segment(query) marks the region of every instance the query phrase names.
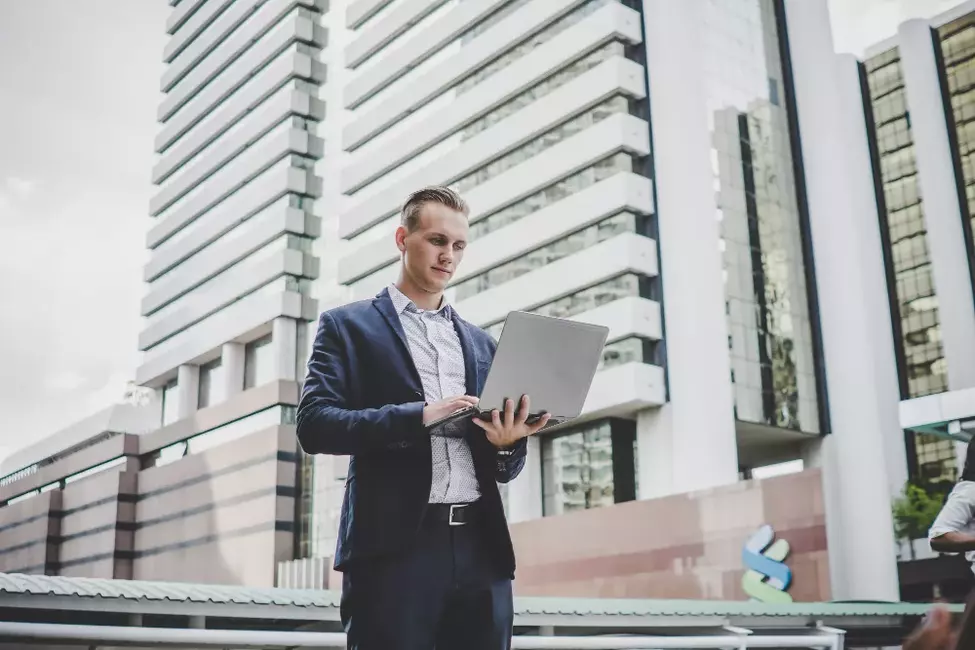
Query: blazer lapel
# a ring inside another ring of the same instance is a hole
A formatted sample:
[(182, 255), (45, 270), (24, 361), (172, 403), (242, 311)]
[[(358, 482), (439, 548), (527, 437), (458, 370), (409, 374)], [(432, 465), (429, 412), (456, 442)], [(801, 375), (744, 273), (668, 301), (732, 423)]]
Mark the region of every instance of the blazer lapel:
[(415, 387), (422, 389), (422, 382), (413, 360), (404, 329), (386, 288), (373, 300), (373, 304), (384, 318), (398, 340), (401, 354), (415, 382)]
[(452, 320), (462, 348), (465, 367), (465, 377), (466, 391), (468, 395), (476, 395), (478, 391), (476, 369), (476, 359), (470, 335), (465, 322), (457, 316), (455, 310), (452, 315)]

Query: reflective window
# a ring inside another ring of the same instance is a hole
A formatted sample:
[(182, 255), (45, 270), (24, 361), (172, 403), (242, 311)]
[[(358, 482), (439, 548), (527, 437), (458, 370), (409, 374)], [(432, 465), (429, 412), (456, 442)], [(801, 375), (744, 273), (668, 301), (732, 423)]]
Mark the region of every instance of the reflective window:
[[(525, 56), (541, 45), (547, 42), (573, 25), (577, 24), (600, 8), (617, 0), (593, 0), (579, 7), (506, 52), (501, 56), (473, 73), (461, 82), (457, 87), (458, 92), (465, 92), (510, 65), (515, 61)], [(470, 37), (461, 40), (466, 46), (474, 38)], [(526, 2), (526, 0), (516, 0), (512, 5), (518, 5)]]
[(645, 218), (629, 213), (621, 213), (558, 240), (454, 285), (455, 291), (454, 300), (459, 301), (510, 281), (530, 272), (596, 245), (624, 232), (645, 232)]
[(559, 181), (509, 206), (480, 219), (470, 225), (470, 237), (472, 241), (482, 236), (515, 222), (524, 217), (610, 177), (619, 172), (628, 172), (634, 169), (633, 157), (625, 153), (618, 153)]
[(788, 108), (783, 99), (788, 91), (781, 58), (777, 0), (713, 0), (708, 3), (704, 21), (707, 101), (712, 135), (712, 167), (721, 233), (736, 418), (746, 421), (813, 433), (820, 431), (817, 387), (802, 235)]
[(612, 115), (629, 112), (629, 100), (622, 96), (614, 96), (582, 114), (567, 121), (475, 171), (451, 183), (452, 187), (462, 194), (539, 154), (566, 139), (594, 125)]
[[(651, 297), (650, 285), (651, 279), (645, 276), (630, 273), (618, 276), (535, 308), (531, 313), (560, 318), (568, 318), (626, 297)], [(504, 321), (500, 321), (487, 327), (488, 333), (497, 340), (500, 336)]]
[(274, 379), (274, 364), (272, 342), (271, 336), (267, 335), (245, 345), (245, 369), (244, 386), (245, 390), (268, 383)]
[(179, 416), (179, 409), (178, 386), (175, 380), (165, 385), (162, 391), (162, 426), (165, 426), (178, 420)]
[(943, 437), (924, 434), (916, 434), (913, 441), (917, 464), (917, 479), (920, 484), (930, 488), (941, 488), (941, 492), (947, 493), (951, 488), (951, 484), (957, 481), (957, 460), (954, 441)]
[(198, 408), (201, 409), (221, 402), (224, 398), (224, 374), (221, 358), (199, 367), (199, 378)]
[(866, 61), (867, 83), (879, 157), (883, 197), (882, 227), (886, 229), (890, 245), (887, 256), (893, 272), (897, 311), (893, 316), (900, 321), (901, 338), (898, 342), (906, 371), (907, 397), (918, 397), (944, 391), (947, 387), (947, 376), (941, 338), (939, 313), (926, 234), (923, 205), (920, 194), (910, 121), (906, 105), (904, 84), (898, 50), (893, 49)]
[(970, 228), (975, 236), (975, 169), (975, 13), (970, 13), (937, 29), (944, 65), (944, 72), (951, 109), (951, 116), (956, 136), (958, 153), (962, 168), (961, 173), (966, 187), (967, 205), (961, 206), (967, 210)]
[(283, 406), (277, 405), (208, 431), (187, 440), (187, 454), (197, 454), (241, 438), (266, 428), (277, 425), (287, 423), (288, 416)]
[(607, 506), (636, 499), (635, 467), (635, 422), (620, 420), (607, 420), (588, 424), (567, 432), (544, 437), (541, 442), (543, 495), (543, 514), (548, 517), (574, 511)]

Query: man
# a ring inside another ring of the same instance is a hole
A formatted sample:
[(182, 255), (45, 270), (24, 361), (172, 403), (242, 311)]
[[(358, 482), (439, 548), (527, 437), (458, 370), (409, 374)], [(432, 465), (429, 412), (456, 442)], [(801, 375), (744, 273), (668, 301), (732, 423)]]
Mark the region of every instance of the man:
[(461, 421), (461, 436), (431, 435), (424, 425), (476, 403), (495, 352), (495, 342), (486, 332), (464, 321), (444, 299), (444, 290), (462, 260), (467, 243), (469, 209), (463, 199), (448, 188), (430, 187), (412, 194), (403, 206), (395, 238), (402, 260), (398, 281), (373, 298), (322, 313), (297, 415), (298, 438), (305, 452), (351, 456), (339, 527), (334, 567), (343, 573), (341, 616), (351, 650), (497, 650), (509, 648), (513, 615), (511, 585), (516, 563), (497, 484), (513, 480), (524, 466), (528, 437), (546, 425), (547, 415), (531, 426), (524, 421), (531, 403), (523, 396), (516, 418), (511, 399), (487, 421)]
[(965, 553), (967, 559), (972, 565), (972, 570), (975, 571), (975, 439), (968, 444), (965, 464), (958, 483), (954, 487), (929, 531), (929, 542), (932, 550), (942, 553)]

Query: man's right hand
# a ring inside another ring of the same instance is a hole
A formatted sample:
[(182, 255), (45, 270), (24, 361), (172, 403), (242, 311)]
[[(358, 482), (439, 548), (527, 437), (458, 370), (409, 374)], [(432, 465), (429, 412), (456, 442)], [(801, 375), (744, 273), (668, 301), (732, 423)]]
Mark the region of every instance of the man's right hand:
[(427, 425), (442, 418), (452, 414), (455, 412), (477, 404), (479, 399), (473, 396), (461, 395), (441, 400), (425, 406), (423, 410), (423, 424)]

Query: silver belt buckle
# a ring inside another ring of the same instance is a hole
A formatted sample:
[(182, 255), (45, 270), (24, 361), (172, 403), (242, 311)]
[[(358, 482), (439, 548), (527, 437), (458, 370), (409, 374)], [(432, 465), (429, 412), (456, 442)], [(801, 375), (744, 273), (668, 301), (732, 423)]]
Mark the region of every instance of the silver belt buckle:
[(465, 525), (466, 522), (459, 521), (455, 521), (454, 516), (455, 511), (461, 510), (467, 507), (465, 504), (452, 504), (449, 509), (448, 522), (448, 526), (460, 526)]

